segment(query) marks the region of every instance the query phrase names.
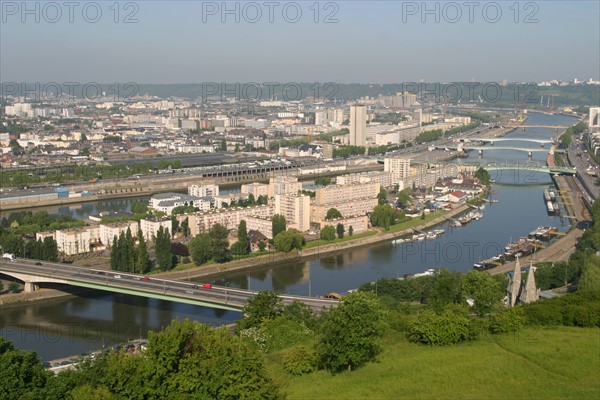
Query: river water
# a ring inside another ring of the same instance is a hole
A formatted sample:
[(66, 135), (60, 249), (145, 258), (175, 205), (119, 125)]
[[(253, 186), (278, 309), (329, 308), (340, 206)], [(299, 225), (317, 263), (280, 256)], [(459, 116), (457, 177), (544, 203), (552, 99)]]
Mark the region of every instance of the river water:
[[(276, 267), (259, 268), (251, 272), (231, 274), (213, 283), (255, 290), (273, 290), (282, 293), (318, 296), (332, 291), (343, 292), (382, 277), (396, 277), (433, 268), (445, 268), (457, 271), (469, 271), (474, 263), (500, 253), (509, 241), (525, 236), (541, 224), (554, 226), (567, 231), (569, 222), (566, 218), (547, 215), (542, 197), (543, 191), (552, 182), (548, 174), (523, 171), (500, 171), (490, 173), (495, 181), (492, 197), (499, 203), (486, 203), (482, 219), (459, 228), (453, 228), (447, 224), (440, 226), (447, 232), (437, 239), (395, 246), (389, 242), (335, 253), (319, 259), (286, 262)], [(0, 312), (0, 333), (20, 348), (36, 350), (44, 361), (101, 348), (103, 344), (116, 343), (145, 335), (148, 329), (158, 330), (176, 318), (189, 318), (214, 325), (230, 323), (240, 317), (239, 313), (110, 293), (97, 292), (89, 294), (11, 308)], [(466, 162), (526, 163), (532, 161), (545, 164), (546, 153), (534, 153), (530, 159), (526, 153), (509, 150), (494, 150), (492, 146), (480, 159), (474, 151)], [(79, 218), (104, 210), (127, 210), (132, 199), (93, 203), (68, 208), (70, 215)], [(527, 125), (570, 125), (576, 121), (570, 117), (535, 113), (530, 114)], [(547, 139), (557, 134), (553, 128), (529, 128), (524, 133), (521, 129), (511, 133), (506, 137)], [(495, 144), (499, 146), (538, 147), (536, 143), (507, 141)]]

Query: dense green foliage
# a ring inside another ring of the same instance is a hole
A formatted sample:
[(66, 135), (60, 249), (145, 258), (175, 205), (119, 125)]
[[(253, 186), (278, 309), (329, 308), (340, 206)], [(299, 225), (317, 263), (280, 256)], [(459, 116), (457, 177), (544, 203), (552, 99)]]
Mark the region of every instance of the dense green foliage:
[(304, 236), (296, 229), (290, 229), (276, 235), (273, 240), (276, 251), (289, 252), (294, 249), (300, 250), (304, 246), (305, 242)]
[(396, 212), (392, 206), (388, 204), (381, 205), (376, 206), (371, 216), (371, 225), (383, 228), (387, 231), (390, 227), (390, 226), (396, 224), (397, 216)]
[(475, 176), (475, 178), (478, 178), (481, 183), (488, 187), (489, 187), (491, 182), (491, 178), (489, 172), (483, 168), (481, 167), (476, 171)]
[(216, 262), (220, 263), (228, 261), (230, 257), (227, 250), (229, 246), (228, 235), (228, 229), (218, 223), (213, 225), (210, 229), (208, 233), (210, 237), (211, 253), (213, 258)]
[(341, 215), (340, 211), (335, 208), (330, 208), (327, 212), (325, 218), (326, 220), (330, 220), (340, 218), (342, 218), (342, 213)]
[(285, 216), (279, 214), (275, 214), (272, 219), (272, 231), (273, 237), (275, 237), (280, 233), (285, 231), (286, 229), (286, 221)]
[(320, 329), (320, 334), (316, 348), (320, 363), (324, 368), (333, 372), (341, 371), (346, 369), (351, 370), (361, 366), (370, 361), (380, 352), (381, 348), (379, 340), (383, 335), (385, 328), (386, 311), (375, 296), (368, 293), (358, 292), (347, 296), (338, 307), (333, 308), (324, 314)]
[(321, 229), (320, 234), (320, 239), (330, 241), (334, 240), (336, 237), (336, 229), (332, 226), (326, 226)]
[(358, 155), (364, 155), (367, 149), (363, 146), (353, 146), (347, 145), (349, 146), (339, 146), (333, 150), (333, 158), (347, 158), (351, 156)]
[(156, 264), (163, 271), (168, 271), (174, 266), (175, 262), (172, 251), (171, 244), (171, 236), (170, 231), (165, 229), (161, 226), (157, 232), (155, 240)]
[(192, 259), (196, 265), (200, 265), (205, 263), (209, 261), (212, 256), (211, 239), (208, 233), (201, 233), (192, 238), (189, 243), (189, 247)]

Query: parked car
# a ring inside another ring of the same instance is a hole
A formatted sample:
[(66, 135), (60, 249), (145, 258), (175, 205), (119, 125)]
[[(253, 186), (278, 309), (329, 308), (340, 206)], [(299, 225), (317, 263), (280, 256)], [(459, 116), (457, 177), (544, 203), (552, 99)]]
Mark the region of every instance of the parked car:
[(114, 278), (117, 279), (121, 279), (121, 275), (114, 275)]

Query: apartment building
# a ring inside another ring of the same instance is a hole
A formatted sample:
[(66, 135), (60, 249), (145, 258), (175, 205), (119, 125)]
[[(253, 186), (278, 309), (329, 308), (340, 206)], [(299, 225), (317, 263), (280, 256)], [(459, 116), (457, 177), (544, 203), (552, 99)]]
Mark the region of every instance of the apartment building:
[(192, 206), (198, 208), (202, 211), (208, 210), (214, 207), (214, 198), (210, 196), (202, 197), (177, 193), (162, 193), (153, 195), (149, 202), (149, 206), (155, 210), (164, 212), (170, 215), (173, 209), (180, 206)]
[(101, 242), (108, 247), (112, 246), (113, 240), (116, 235), (117, 239), (121, 233), (126, 233), (127, 229), (131, 229), (131, 233), (134, 237), (136, 235), (139, 228), (139, 225), (137, 221), (122, 221), (113, 223), (105, 224), (101, 224), (99, 227), (99, 237)]
[(278, 176), (270, 179), (268, 190), (268, 196), (271, 198), (277, 195), (290, 194), (294, 194), (299, 192), (302, 188), (302, 184), (299, 182), (297, 177), (287, 176)]
[(386, 157), (384, 160), (384, 172), (388, 172), (391, 176), (391, 181), (392, 185), (399, 184), (400, 180), (408, 177), (411, 171), (410, 168), (410, 158)]
[(352, 216), (358, 216), (365, 215), (373, 210), (378, 204), (378, 199), (375, 197), (371, 198), (353, 199), (352, 201), (348, 201), (336, 203), (332, 203), (321, 205), (313, 204), (311, 207), (311, 222), (320, 223), (324, 220), (328, 210), (331, 208), (336, 208), (341, 213), (343, 217)]
[(358, 234), (367, 231), (369, 226), (369, 218), (365, 215), (360, 215), (330, 220), (322, 220), (320, 224), (321, 229), (327, 226), (332, 226), (337, 229), (337, 225), (341, 223), (344, 227), (346, 237), (349, 231), (350, 226), (353, 230), (353, 234)]
[(275, 195), (275, 214), (279, 214), (284, 216), (286, 220), (288, 228), (293, 228), (303, 232), (310, 229), (310, 214), (311, 210), (310, 201), (310, 196), (294, 194)]
[(254, 230), (259, 232), (269, 239), (273, 239), (272, 221), (272, 217), (248, 216), (243, 219), (246, 221), (248, 231)]
[(256, 182), (241, 185), (241, 194), (244, 194), (248, 196), (252, 194), (256, 200), (260, 196), (269, 196), (269, 184), (265, 184)]
[(339, 185), (364, 184), (367, 183), (379, 183), (383, 187), (392, 187), (391, 178), (391, 174), (388, 172), (368, 172), (366, 173), (349, 174), (338, 176), (336, 179), (336, 183)]
[(140, 220), (140, 229), (145, 240), (150, 241), (154, 241), (156, 237), (157, 233), (161, 227), (168, 232), (172, 232), (172, 223), (171, 219), (167, 217), (161, 218), (144, 218)]
[(421, 164), (414, 167), (409, 176), (402, 178), (398, 181), (399, 189), (400, 190), (407, 188), (418, 187), (433, 188), (438, 180), (456, 176), (460, 173), (459, 166), (450, 164), (442, 164), (429, 168), (425, 165), (421, 165)]
[(219, 186), (214, 184), (205, 184), (199, 185), (195, 184), (188, 187), (188, 193), (190, 196), (201, 197), (207, 197), (209, 196), (214, 197), (219, 195)]
[(212, 210), (193, 214), (179, 215), (178, 218), (181, 221), (189, 217), (189, 225), (191, 234), (195, 235), (206, 232), (217, 223), (224, 226), (229, 230), (236, 230), (241, 220), (245, 219), (249, 216), (272, 217), (274, 214), (275, 207), (272, 205), (263, 205), (251, 207), (239, 207), (233, 208)]
[(320, 205), (337, 204), (358, 199), (369, 198), (376, 198), (380, 190), (381, 185), (377, 182), (372, 182), (372, 183), (341, 185), (334, 185), (316, 189), (315, 205)]
[(92, 251), (93, 246), (100, 243), (100, 227), (96, 226), (90, 226), (86, 227), (61, 230), (55, 231), (55, 239), (57, 243), (58, 251), (68, 256), (86, 253)]

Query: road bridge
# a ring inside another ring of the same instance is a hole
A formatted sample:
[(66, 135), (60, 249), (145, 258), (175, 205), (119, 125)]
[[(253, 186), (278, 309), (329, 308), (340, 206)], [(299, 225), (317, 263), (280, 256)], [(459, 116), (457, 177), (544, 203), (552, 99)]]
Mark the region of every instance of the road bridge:
[[(19, 259), (12, 261), (2, 259), (0, 263), (0, 273), (14, 278), (24, 282), (26, 291), (34, 291), (43, 283), (64, 284), (74, 286), (164, 300), (232, 311), (241, 311), (249, 299), (259, 292), (219, 286), (205, 286), (191, 282), (183, 282), (167, 280), (156, 277), (113, 271), (105, 271), (76, 267), (66, 264), (47, 262), (37, 262), (27, 259)], [(290, 304), (295, 301), (300, 301), (317, 311), (338, 305), (339, 301), (331, 299), (326, 299), (289, 295), (279, 295), (284, 304)]]
[(489, 142), (492, 144), (495, 142), (512, 141), (524, 142), (537, 143), (542, 145), (542, 146), (546, 144), (553, 144), (554, 142), (553, 140), (549, 139), (540, 139), (520, 138), (474, 138), (470, 141)]

